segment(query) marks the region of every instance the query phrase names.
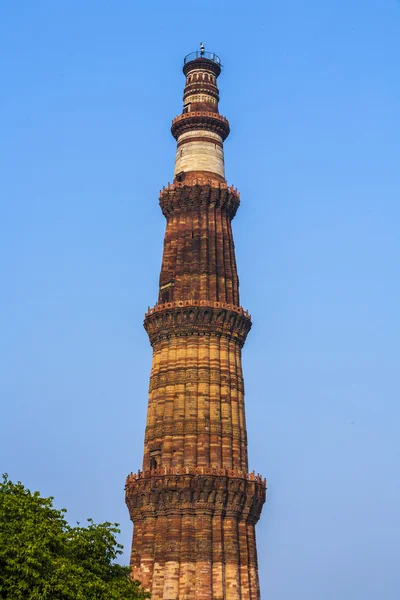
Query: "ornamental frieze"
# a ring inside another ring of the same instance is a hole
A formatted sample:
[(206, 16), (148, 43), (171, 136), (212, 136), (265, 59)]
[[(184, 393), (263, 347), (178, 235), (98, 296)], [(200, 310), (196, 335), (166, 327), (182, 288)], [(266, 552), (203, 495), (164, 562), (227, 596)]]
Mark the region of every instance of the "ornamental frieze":
[(161, 372), (156, 372), (151, 375), (149, 389), (150, 392), (159, 388), (179, 384), (186, 384), (187, 382), (196, 381), (200, 383), (221, 384), (221, 379), (225, 379), (231, 389), (235, 389), (244, 394), (244, 381), (241, 375), (231, 374), (229, 370), (225, 375), (221, 369), (209, 368), (210, 367), (200, 368), (177, 369), (174, 367), (169, 367), (167, 371)]
[(226, 210), (232, 220), (235, 215), (240, 203), (240, 195), (235, 188), (229, 186), (225, 183), (208, 178), (199, 176), (194, 184), (189, 186), (182, 183), (176, 182), (165, 187), (160, 193), (160, 205), (164, 216), (168, 218), (176, 209), (191, 207), (212, 206)]
[(195, 301), (187, 301), (189, 305), (182, 301), (169, 303), (159, 306), (146, 314), (144, 326), (148, 334), (152, 346), (160, 340), (167, 339), (171, 336), (180, 336), (212, 334), (226, 337), (235, 341), (242, 347), (251, 327), (250, 317), (244, 313), (243, 309), (237, 310), (233, 307), (227, 308), (220, 306), (215, 306), (223, 303), (212, 303), (215, 305), (194, 305)]
[(203, 419), (199, 420), (191, 419), (193, 420), (180, 420), (151, 425), (146, 426), (145, 443), (150, 442), (155, 439), (162, 438), (166, 436), (192, 434), (194, 433), (216, 435), (233, 438), (241, 441), (247, 444), (247, 434), (246, 429), (235, 425), (234, 426), (229, 422), (224, 422), (212, 421)]
[[(200, 509), (209, 513), (223, 512), (235, 519), (245, 518), (255, 523), (259, 518), (266, 494), (266, 482), (260, 477), (253, 474), (246, 474), (236, 470), (201, 467), (192, 468), (186, 467), (189, 473), (181, 474), (177, 472), (184, 469), (176, 468), (161, 468), (146, 472), (128, 476), (126, 486), (126, 501), (132, 517), (142, 520), (149, 510), (159, 517), (174, 511), (174, 505), (179, 504), (179, 510), (184, 508), (198, 512)], [(193, 472), (199, 469), (205, 471), (200, 475)]]
[(201, 110), (202, 111), (192, 111), (179, 115), (173, 119), (171, 129), (172, 135), (177, 139), (181, 134), (194, 129), (204, 129), (219, 134), (224, 141), (230, 133), (229, 121), (219, 113)]
[(183, 97), (184, 101), (187, 101), (187, 98), (193, 95), (202, 95), (211, 96), (211, 100), (213, 100), (216, 105), (219, 101), (219, 96), (218, 89), (212, 84), (203, 82), (195, 83), (188, 84), (185, 88), (184, 96)]

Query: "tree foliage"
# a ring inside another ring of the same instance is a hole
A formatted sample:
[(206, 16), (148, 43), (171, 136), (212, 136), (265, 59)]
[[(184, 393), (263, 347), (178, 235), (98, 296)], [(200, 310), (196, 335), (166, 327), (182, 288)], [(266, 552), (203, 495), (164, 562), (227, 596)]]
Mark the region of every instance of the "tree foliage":
[(32, 493), (19, 482), (13, 484), (5, 474), (0, 485), (0, 598), (10, 600), (135, 600), (149, 597), (138, 583), (130, 579), (130, 569), (114, 562), (122, 552), (122, 546), (117, 543), (116, 536), (119, 532), (118, 524), (107, 523), (95, 524), (90, 518), (86, 527), (70, 527), (65, 518), (66, 509), (58, 510), (53, 507), (53, 497), (44, 498), (37, 492)]

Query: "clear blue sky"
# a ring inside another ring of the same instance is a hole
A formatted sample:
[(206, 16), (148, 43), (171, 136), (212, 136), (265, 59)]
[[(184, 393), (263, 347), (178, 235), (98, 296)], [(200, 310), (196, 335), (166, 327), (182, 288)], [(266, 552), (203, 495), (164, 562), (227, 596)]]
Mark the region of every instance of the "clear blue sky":
[(181, 111), (184, 79), (181, 70), (183, 55), (197, 48), (200, 39), (223, 58), (220, 110), (230, 119), (232, 132), (226, 143), (227, 180), (240, 189), (242, 204), (234, 223), (242, 303), (252, 314), (254, 326), (244, 350), (250, 466), (268, 477), (269, 495), (258, 529), (259, 564), (263, 598), (270, 600), (398, 600), (400, 592), (399, 306), (400, 134), (400, 3), (396, 0), (286, 0), (238, 2), (35, 1), (3, 2), (0, 8), (0, 189), (1, 217), (0, 256), (1, 288), (0, 390), (1, 404), (0, 469), (66, 507), (71, 521), (86, 519), (120, 521), (127, 563), (132, 529), (124, 503), (125, 474), (141, 466), (151, 349), (142, 326), (144, 311), (156, 301), (165, 221), (158, 206), (158, 190), (172, 179), (175, 143), (169, 131), (171, 119)]

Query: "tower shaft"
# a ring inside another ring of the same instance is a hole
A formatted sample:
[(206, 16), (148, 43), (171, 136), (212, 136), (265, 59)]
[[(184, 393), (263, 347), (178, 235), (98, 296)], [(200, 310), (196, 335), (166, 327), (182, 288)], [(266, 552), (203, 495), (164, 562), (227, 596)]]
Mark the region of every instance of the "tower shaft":
[(255, 536), (255, 525), (259, 519), (266, 492), (265, 480), (248, 472), (247, 441), (241, 351), (252, 322), (249, 315), (240, 305), (238, 280), (231, 224), (240, 202), (237, 191), (225, 183), (223, 142), (229, 133), (229, 122), (218, 113), (219, 93), (216, 80), (221, 70), (218, 57), (202, 53), (185, 60), (184, 73), (186, 77), (183, 113), (173, 120), (172, 133), (177, 141), (174, 181), (160, 192), (160, 205), (167, 222), (157, 305), (146, 314), (144, 323), (153, 351), (142, 471), (128, 476), (126, 484), (126, 500), (134, 526), (131, 562), (133, 577), (140, 580), (151, 592), (152, 600), (255, 600), (260, 597)]

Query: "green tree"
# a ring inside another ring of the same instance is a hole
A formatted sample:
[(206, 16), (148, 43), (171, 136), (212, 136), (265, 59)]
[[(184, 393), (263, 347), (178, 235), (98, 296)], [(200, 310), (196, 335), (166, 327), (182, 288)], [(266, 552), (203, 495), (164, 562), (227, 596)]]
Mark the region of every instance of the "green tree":
[(109, 523), (96, 524), (89, 518), (87, 527), (70, 527), (65, 518), (66, 509), (56, 510), (53, 506), (53, 498), (42, 498), (38, 492), (32, 493), (19, 482), (15, 484), (8, 479), (7, 475), (3, 475), (3, 479), (0, 483), (0, 598), (10, 600), (127, 600), (149, 598), (139, 583), (131, 580), (129, 567), (119, 565), (115, 561), (122, 552), (122, 546), (117, 543), (116, 536), (119, 532), (118, 525)]

